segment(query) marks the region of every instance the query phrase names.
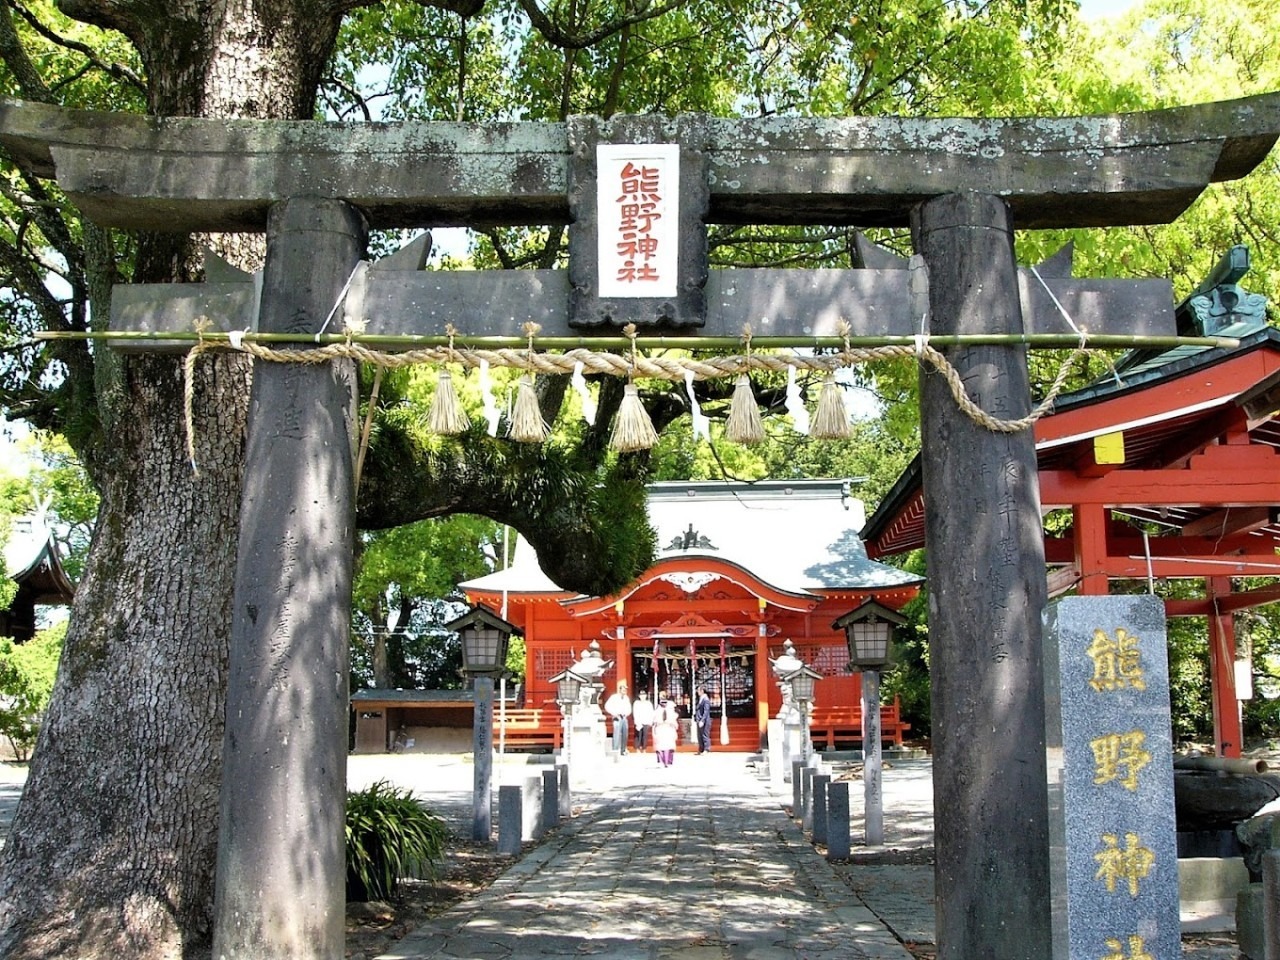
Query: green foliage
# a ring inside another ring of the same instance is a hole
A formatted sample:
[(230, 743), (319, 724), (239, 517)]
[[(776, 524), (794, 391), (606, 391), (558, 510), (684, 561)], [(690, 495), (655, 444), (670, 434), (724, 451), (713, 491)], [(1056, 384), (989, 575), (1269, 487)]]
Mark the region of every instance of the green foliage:
[(436, 875), (443, 862), (447, 833), (443, 821), (423, 806), (410, 791), (397, 788), (384, 781), (378, 781), (361, 791), (347, 793), (345, 829), (348, 901), (391, 900), (397, 897), (401, 879)]
[(30, 459), (31, 468), (26, 477), (32, 503), (48, 503), (47, 521), (58, 543), (65, 572), (74, 584), (80, 580), (98, 512), (99, 497), (86, 471), (64, 437), (47, 431), (36, 431), (23, 442), (23, 452)]
[(67, 626), (64, 622), (46, 630), (40, 631), (29, 641), (20, 645), (7, 638), (0, 638), (0, 735), (6, 739), (17, 760), (27, 760), (35, 744), (53, 686)]
[[(883, 678), (883, 697), (887, 700), (897, 696), (900, 700), (902, 718), (911, 724), (911, 738), (928, 738), (931, 734), (931, 693), (929, 631), (927, 619), (928, 603), (928, 585), (926, 581), (916, 597), (900, 610), (908, 622), (896, 628), (894, 635), (893, 665)], [(922, 576), (927, 576), (926, 559), (924, 550), (917, 550), (900, 558), (900, 564), (904, 569)]]
[[(1280, 7), (1268, 0), (1245, 0), (1227, 5), (1206, 0), (1147, 0), (1119, 21), (1072, 32), (1064, 41), (1063, 55), (1044, 63), (1040, 98), (1051, 113), (1123, 112), (1241, 97), (1280, 89), (1280, 58), (1275, 57), (1275, 40), (1280, 34)], [(1070, 239), (1076, 244), (1076, 275), (1169, 278), (1178, 297), (1187, 295), (1232, 244), (1249, 245), (1255, 266), (1243, 284), (1250, 291), (1265, 294), (1273, 304), (1280, 302), (1280, 244), (1275, 225), (1280, 221), (1280, 152), (1274, 151), (1248, 178), (1212, 186), (1173, 224), (1102, 230), (1046, 231), (1019, 234), (1019, 256), (1027, 262), (1037, 262)]]
[[(8, 609), (18, 591), (18, 584), (6, 575), (0, 577), (0, 609)], [(0, 506), (0, 557), (4, 557), (7, 544), (10, 534), (12, 515)]]
[(510, 637), (505, 664), (506, 669), (514, 682), (520, 682), (525, 679), (526, 655), (526, 643), (523, 636), (518, 635)]
[[(1272, 603), (1260, 607), (1236, 612), (1237, 649), (1248, 652), (1252, 665), (1253, 697), (1243, 703), (1244, 736), (1246, 744), (1259, 740), (1280, 740), (1280, 604)], [(1234, 584), (1236, 590), (1245, 591), (1263, 586), (1276, 581), (1258, 578), (1244, 578)]]

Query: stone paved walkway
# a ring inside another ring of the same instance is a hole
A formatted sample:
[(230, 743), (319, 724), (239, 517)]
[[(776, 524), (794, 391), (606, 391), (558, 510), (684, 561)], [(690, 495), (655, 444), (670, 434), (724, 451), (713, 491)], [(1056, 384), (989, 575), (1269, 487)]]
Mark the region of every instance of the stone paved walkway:
[(651, 766), (651, 757), (628, 757), (602, 775), (612, 781), (595, 803), (513, 867), (489, 890), (428, 924), (398, 945), (386, 958), (507, 958), (598, 956), (616, 960), (832, 960), (839, 958), (910, 960), (910, 954), (805, 839), (761, 780), (745, 766), (743, 754), (704, 757), (680, 756), (670, 773)]

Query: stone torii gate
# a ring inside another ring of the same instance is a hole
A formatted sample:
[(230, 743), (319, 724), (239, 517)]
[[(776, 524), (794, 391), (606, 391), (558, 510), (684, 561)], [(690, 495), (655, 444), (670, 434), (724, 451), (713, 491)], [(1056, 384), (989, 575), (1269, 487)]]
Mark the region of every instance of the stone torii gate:
[[(223, 329), (314, 335), (345, 293), (346, 319), (369, 319), (368, 334), (444, 335), (446, 322), (468, 335), (516, 335), (533, 320), (547, 337), (591, 338), (631, 320), (674, 343), (682, 335), (738, 337), (744, 322), (758, 335), (802, 339), (834, 335), (845, 320), (855, 335), (916, 335), (927, 313), (929, 336), (1070, 332), (1054, 299), (1090, 333), (1172, 333), (1171, 293), (1164, 282), (1094, 281), (1021, 274), (1014, 261), (1012, 229), (1163, 223), (1177, 217), (1208, 183), (1243, 176), (1264, 158), (1280, 134), (1280, 93), (1242, 100), (1126, 116), (1010, 120), (621, 118), (612, 122), (363, 125), (146, 118), (70, 111), (9, 101), (0, 105), (0, 144), (62, 187), (87, 216), (106, 226), (187, 231), (267, 231), (267, 257), (261, 279), (213, 274), (201, 285), (116, 288), (112, 324), (118, 331), (186, 332), (204, 315)], [(349, 364), (263, 364), (254, 376), (234, 607), (217, 885), (215, 956), (341, 957), (347, 643), (353, 508)], [(933, 640), (938, 949), (943, 959), (1049, 957), (1051, 937), (1041, 621), (1046, 595), (1033, 437), (988, 431), (957, 411), (940, 378), (922, 374), (921, 397)], [(662, 298), (613, 298), (593, 281), (597, 144), (676, 145), (681, 196), (680, 285)], [(859, 271), (707, 271), (703, 227), (706, 222), (910, 226), (917, 253), (910, 271), (876, 262)], [(464, 274), (421, 273), (420, 249), (372, 266), (361, 264), (368, 228), (572, 223), (570, 270)], [(1016, 419), (1031, 409), (1024, 345), (968, 343), (943, 350), (975, 401), (992, 415)]]

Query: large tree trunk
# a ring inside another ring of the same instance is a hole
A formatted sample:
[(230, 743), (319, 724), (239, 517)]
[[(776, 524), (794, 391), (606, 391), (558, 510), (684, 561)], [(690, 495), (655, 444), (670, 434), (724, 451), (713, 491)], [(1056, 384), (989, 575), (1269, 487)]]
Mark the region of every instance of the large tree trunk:
[[(167, 357), (119, 359), (106, 355), (97, 364), (101, 442), (85, 453), (103, 497), (94, 542), (77, 596), (51, 705), (7, 846), (0, 856), (0, 957), (171, 958), (206, 956), (210, 941), (231, 591), (234, 576), (249, 373), (246, 363), (225, 358), (200, 362), (195, 406), (199, 475), (194, 475), (185, 451), (182, 363)], [(65, 12), (122, 30), (137, 44), (148, 67), (153, 111), (188, 115), (308, 118), (313, 108), (316, 82), (336, 36), (336, 7), (308, 10), (308, 3), (175, 6), (171, 17), (148, 17), (141, 4), (63, 2)], [(182, 279), (190, 271), (190, 246), (182, 237), (140, 237), (136, 280)], [(93, 313), (107, 316), (107, 291), (99, 291)]]
[(236, 528), (246, 379), (242, 368), (205, 364), (198, 393), (201, 475), (193, 478), (183, 447), (181, 374), (170, 360), (131, 361), (125, 392), (132, 416), (112, 433), (119, 452), (105, 472), (100, 518), (84, 578), (78, 590), (55, 690), (4, 856), (0, 887), (0, 957), (175, 957), (196, 955), (210, 933), (230, 585), (234, 573)]

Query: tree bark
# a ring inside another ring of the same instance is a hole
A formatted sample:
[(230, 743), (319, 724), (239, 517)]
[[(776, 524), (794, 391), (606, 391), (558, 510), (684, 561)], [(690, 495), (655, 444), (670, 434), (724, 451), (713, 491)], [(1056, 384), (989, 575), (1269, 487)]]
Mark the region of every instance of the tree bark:
[[(100, 439), (82, 452), (103, 495), (94, 541), (76, 598), (54, 693), (9, 842), (0, 855), (0, 957), (204, 957), (210, 944), (231, 597), (238, 521), (249, 372), (246, 363), (225, 359), (199, 363), (195, 407), (199, 474), (195, 476), (185, 453), (182, 364), (170, 358), (120, 358), (99, 350), (95, 373)], [(337, 34), (336, 8), (314, 3), (175, 4), (166, 17), (151, 16), (143, 3), (63, 3), (63, 9), (83, 19), (119, 28), (137, 45), (148, 68), (153, 113), (298, 119), (311, 117), (318, 78)], [(188, 279), (193, 271), (187, 237), (140, 236), (134, 280)], [(109, 284), (98, 285), (94, 316), (109, 314)]]
[(234, 571), (235, 543), (225, 532), (236, 527), (246, 371), (223, 364), (202, 365), (197, 400), (202, 474), (193, 478), (184, 450), (180, 375), (169, 359), (132, 360), (122, 387), (130, 414), (111, 433), (119, 453), (103, 471), (101, 512), (84, 577), (78, 589), (52, 700), (0, 867), (0, 957), (174, 957), (194, 955), (210, 933), (230, 581)]
[[(90, 372), (67, 385), (85, 400), (65, 418), (92, 424), (76, 444), (102, 495), (98, 526), (75, 603), (54, 693), (9, 842), (0, 854), (0, 958), (55, 957), (157, 959), (206, 957), (210, 944), (232, 588), (241, 490), (249, 369), (242, 361), (224, 358), (199, 362), (195, 408), (199, 474), (194, 476), (185, 452), (182, 365), (165, 357), (124, 357), (98, 349)], [(59, 0), (63, 13), (124, 33), (138, 48), (148, 72), (148, 108), (156, 115), (309, 119), (342, 14), (362, 2), (317, 3), (312, 0), (233, 0), (229, 5), (177, 0), (162, 11), (141, 0)], [(480, 457), (458, 457), (470, 479), (450, 478), (446, 461), (428, 485), (367, 484), (390, 499), (385, 514), (393, 519), (412, 513), (396, 497), (434, 503), (415, 516), (474, 511), (514, 523), (550, 557), (563, 553), (566, 578), (589, 592), (608, 593), (645, 564), (652, 553), (652, 539), (631, 540), (632, 531), (645, 529), (641, 458), (626, 458), (607, 475), (598, 471), (603, 432), (562, 460), (535, 452), (504, 453), (499, 444)], [(154, 234), (138, 236), (134, 280), (152, 282), (194, 279), (191, 238)], [(116, 257), (107, 232), (85, 225), (86, 258), (99, 267), (90, 277), (93, 317), (107, 318)], [(261, 255), (260, 240), (227, 237), (222, 250), (244, 245), (240, 261)], [(466, 13), (481, 6), (471, 0), (439, 0), (431, 5)], [(593, 521), (592, 514), (624, 519), (619, 523)], [(503, 477), (480, 476), (490, 466)]]

